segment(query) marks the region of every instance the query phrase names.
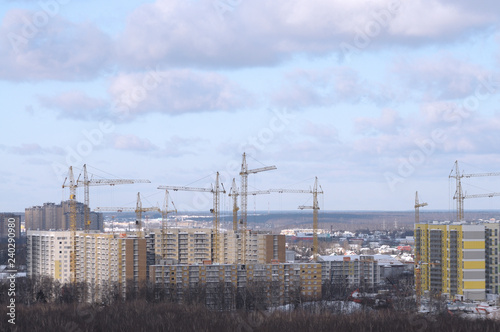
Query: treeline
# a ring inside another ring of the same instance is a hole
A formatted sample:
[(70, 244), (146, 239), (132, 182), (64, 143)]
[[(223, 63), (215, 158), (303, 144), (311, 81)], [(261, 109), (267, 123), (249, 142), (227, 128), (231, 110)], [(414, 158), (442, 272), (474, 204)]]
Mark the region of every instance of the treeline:
[[(351, 292), (342, 282), (323, 286), (322, 301), (313, 301), (303, 296), (299, 286), (288, 290), (289, 305), (276, 309), (278, 302), (272, 303), (281, 297), (279, 285), (271, 283), (257, 282), (238, 290), (230, 283), (216, 283), (212, 286), (200, 285), (185, 288), (169, 283), (160, 286), (146, 283), (137, 287), (131, 283), (124, 290), (116, 284), (95, 287), (82, 283), (62, 285), (50, 278), (18, 278), (16, 285), (16, 327), (18, 331), (67, 331), (71, 332), (90, 331), (298, 331), (451, 331), (500, 331), (500, 322), (485, 319), (469, 320), (450, 315), (444, 306), (436, 306), (433, 315), (416, 315), (414, 301), (406, 290), (411, 288), (403, 279), (394, 285), (396, 292), (390, 296), (392, 305), (382, 306), (380, 310), (373, 310), (369, 303), (364, 306), (354, 305), (347, 301)], [(15, 327), (8, 323), (7, 306), (8, 301), (6, 284), (0, 284), (0, 313), (3, 318), (0, 322), (0, 331), (7, 331)], [(380, 297), (372, 300), (383, 301), (384, 297)]]
[[(248, 283), (246, 287), (236, 287), (232, 282), (198, 283), (187, 286), (182, 283), (174, 283), (154, 284), (148, 281), (140, 284), (130, 282), (124, 287), (118, 283), (106, 283), (95, 285), (82, 282), (64, 284), (47, 276), (32, 278), (20, 278), (16, 279), (15, 292), (16, 303), (28, 306), (38, 304), (69, 304), (88, 303), (107, 306), (120, 302), (127, 302), (141, 300), (151, 303), (171, 303), (192, 306), (205, 306), (209, 309), (217, 311), (251, 310), (263, 310), (285, 304), (292, 304), (296, 307), (313, 299), (303, 295), (299, 284), (293, 285), (286, 290), (277, 282), (254, 281)], [(7, 304), (11, 297), (8, 295), (9, 283), (0, 283), (0, 304)]]
[[(240, 310), (229, 312), (209, 310), (205, 306), (167, 303), (151, 303), (144, 300), (132, 300), (134, 301), (118, 302), (109, 306), (95, 306), (80, 304), (38, 304), (18, 307), (16, 314), (18, 318), (15, 327), (19, 331), (55, 331), (73, 332), (94, 331), (268, 331), (272, 332), (281, 331), (379, 331), (390, 332), (413, 331), (496, 332), (500, 331), (500, 322), (484, 319), (470, 320), (446, 314), (434, 316), (426, 316), (390, 310), (378, 311), (360, 311), (349, 314), (332, 313), (325, 310), (313, 310), (299, 309), (291, 311), (275, 311), (271, 313), (262, 311), (246, 311)], [(0, 331), (11, 331), (14, 327), (4, 317), (0, 322)], [(0, 314), (6, 318), (6, 307), (2, 306)]]

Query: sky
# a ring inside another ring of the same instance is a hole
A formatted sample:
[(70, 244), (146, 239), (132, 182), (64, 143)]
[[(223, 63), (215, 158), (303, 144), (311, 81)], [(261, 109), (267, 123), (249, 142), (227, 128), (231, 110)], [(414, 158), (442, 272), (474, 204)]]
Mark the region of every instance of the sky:
[[(240, 188), (239, 172), (244, 151), (249, 169), (275, 165), (278, 169), (249, 175), (249, 191), (273, 188), (310, 190), (316, 176), (321, 187), (319, 203), (322, 210), (413, 210), (416, 190), (431, 210), (453, 210), (455, 181), (449, 177), (457, 159), (461, 173), (500, 172), (499, 47), (500, 4), (496, 1), (435, 0), (425, 1), (376, 0), (367, 1), (315, 0), (165, 0), (147, 1), (7, 0), (0, 3), (0, 96), (2, 103), (0, 127), (0, 211), (23, 211), (27, 207), (69, 198), (69, 191), (61, 187), (71, 165), (77, 178), (86, 163), (93, 178), (149, 179), (152, 183), (90, 188), (91, 206), (134, 206), (139, 191), (145, 206), (163, 205), (164, 192), (156, 188), (160, 185), (210, 187), (219, 171), (225, 191), (229, 191), (233, 177)], [(248, 210), (296, 210), (299, 205), (312, 205), (312, 194), (269, 194), (248, 197)], [(170, 198), (178, 209), (208, 211), (212, 203), (210, 193), (172, 192)], [(481, 194), (500, 191), (500, 176), (463, 178), (466, 194)], [(466, 200), (465, 209), (499, 209), (499, 197)], [(222, 211), (231, 209), (231, 199), (225, 195), (221, 200)], [(81, 201), (84, 193), (80, 187), (76, 198)]]

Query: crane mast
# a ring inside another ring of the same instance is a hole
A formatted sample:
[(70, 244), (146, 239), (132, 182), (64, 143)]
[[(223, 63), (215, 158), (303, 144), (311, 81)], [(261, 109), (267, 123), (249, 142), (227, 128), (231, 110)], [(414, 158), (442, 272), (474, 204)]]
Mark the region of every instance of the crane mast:
[(168, 190), (165, 190), (164, 208), (162, 211), (162, 230), (161, 234), (162, 238), (162, 258), (165, 259), (167, 258), (167, 245), (168, 227), (167, 223), (168, 213), (177, 213), (177, 209), (176, 209), (174, 204), (172, 200), (172, 204), (174, 208), (173, 210), (168, 210), (169, 194)]
[(419, 209), (428, 205), (427, 203), (419, 203), (418, 190), (415, 195), (415, 207), (414, 205), (415, 211), (415, 224), (418, 224), (419, 222)]
[(237, 186), (236, 185), (236, 181), (234, 177), (233, 179), (232, 186), (230, 190), (229, 196), (231, 196), (233, 201), (233, 231), (236, 233), (238, 229), (238, 212), (239, 208), (237, 203), (237, 199), (238, 195), (239, 195)]
[[(69, 201), (70, 209), (69, 218), (70, 216), (70, 222), (71, 242), (72, 248), (70, 260), (70, 267), (71, 281), (76, 283), (76, 211), (76, 196), (77, 182), (75, 181), (72, 166), (70, 166), (69, 169), (68, 176), (64, 181), (62, 188), (68, 187), (70, 191)], [(65, 183), (68, 178), (68, 184)]]
[(314, 184), (312, 191), (313, 197), (313, 206), (299, 206), (299, 209), (303, 210), (304, 209), (313, 209), (313, 248), (312, 252), (314, 261), (317, 261), (318, 257), (318, 251), (319, 247), (318, 240), (318, 213), (320, 208), (318, 202), (318, 194), (323, 194), (321, 186), (319, 186), (320, 190), (318, 192), (318, 180), (316, 176)]
[(220, 263), (220, 259), (219, 250), (220, 252), (219, 243), (219, 201), (220, 195), (219, 176), (219, 172), (217, 172), (216, 177), (215, 186), (212, 191), (213, 193), (213, 207), (212, 211), (213, 217), (213, 222), (214, 244), (214, 255), (216, 263)]
[(318, 180), (316, 176), (314, 184), (313, 189), (306, 190), (300, 189), (269, 189), (269, 192), (280, 193), (298, 193), (313, 194), (313, 206), (299, 206), (298, 208), (302, 210), (305, 209), (313, 209), (313, 246), (312, 251), (314, 260), (317, 260), (318, 252), (318, 239), (317, 235), (318, 229), (318, 212), (320, 208), (318, 202), (318, 194), (323, 194), (323, 191), (320, 185), (318, 185)]
[[(415, 283), (416, 295), (417, 310), (419, 309), (421, 300), (421, 266), (420, 268), (421, 260), (421, 253), (420, 255), (421, 250), (420, 243), (418, 243), (418, 250), (416, 250), (416, 262), (414, 262), (415, 266), (415, 273), (416, 279)], [(418, 190), (415, 195), (415, 203), (414, 207), (415, 209), (415, 224), (418, 224), (420, 222), (419, 215), (419, 209), (428, 205), (427, 203), (419, 203)]]
[(219, 172), (217, 172), (215, 185), (212, 185), (212, 188), (197, 188), (193, 187), (173, 186), (159, 186), (158, 189), (161, 189), (177, 191), (188, 191), (209, 192), (213, 194), (213, 207), (210, 211), (213, 215), (213, 240), (214, 244), (213, 259), (218, 264), (220, 260), (219, 249), (219, 207), (220, 193), (226, 193), (226, 192), (222, 183), (219, 183)]
[(243, 235), (242, 254), (242, 263), (245, 264), (246, 260), (247, 232), (247, 207), (248, 185), (248, 175), (250, 174), (277, 169), (275, 165), (254, 169), (249, 170), (246, 160), (246, 153), (243, 152), (241, 169), (240, 173), (241, 179), (241, 192), (240, 196), (241, 216), (243, 228), (242, 235)]

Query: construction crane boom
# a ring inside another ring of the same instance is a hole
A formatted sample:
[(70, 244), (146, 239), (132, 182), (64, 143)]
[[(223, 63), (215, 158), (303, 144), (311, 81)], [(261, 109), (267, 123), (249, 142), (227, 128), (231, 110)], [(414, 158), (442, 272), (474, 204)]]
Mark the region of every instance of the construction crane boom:
[(245, 264), (246, 262), (246, 249), (247, 243), (246, 239), (247, 235), (247, 207), (248, 199), (247, 201), (248, 191), (248, 175), (266, 171), (275, 170), (277, 169), (276, 166), (268, 166), (260, 168), (253, 169), (249, 169), (246, 160), (246, 153), (243, 153), (242, 160), (241, 169), (239, 174), (241, 177), (241, 192), (240, 196), (241, 216), (243, 228), (243, 233), (242, 256), (242, 263)]
[(213, 188), (201, 188), (191, 187), (173, 186), (158, 186), (157, 190), (158, 189), (163, 189), (175, 191), (187, 191), (206, 192), (212, 192), (213, 190)]
[(83, 169), (84, 179), (80, 181), (80, 175), (77, 181), (77, 185), (84, 185), (84, 229), (87, 233), (90, 227), (91, 221), (89, 217), (90, 213), (89, 196), (89, 186), (103, 186), (107, 185), (111, 186), (123, 184), (146, 183), (150, 183), (150, 180), (140, 179), (89, 179), (86, 164), (84, 164)]
[(213, 207), (210, 211), (213, 215), (213, 238), (214, 246), (213, 259), (216, 263), (220, 263), (219, 246), (219, 207), (220, 193), (226, 193), (226, 192), (222, 183), (219, 183), (219, 172), (217, 172), (215, 184), (210, 188), (198, 188), (194, 187), (174, 186), (167, 186), (163, 185), (158, 187), (158, 189), (161, 189), (177, 191), (188, 191), (205, 192), (209, 192), (213, 194)]
[(274, 193), (310, 193), (314, 192), (310, 189), (308, 190), (290, 189), (270, 189), (267, 191)]
[[(458, 164), (458, 160), (456, 160), (453, 168), (450, 173), (449, 178), (454, 178), (456, 181), (456, 190), (453, 199), (457, 201), (457, 221), (462, 221), (464, 218), (464, 200), (467, 198), (477, 198), (492, 197), (499, 196), (500, 194), (498, 193), (481, 194), (467, 195), (463, 193), (462, 185), (461, 180), (463, 178), (480, 177), (495, 176), (500, 176), (500, 172), (479, 173), (471, 174), (461, 174), (459, 168)], [(454, 175), (451, 174), (455, 171)]]
[(136, 212), (136, 236), (141, 239), (142, 235), (141, 232), (142, 226), (142, 212), (152, 212), (154, 211), (159, 212), (163, 211), (158, 207), (150, 207), (142, 208), (142, 202), (140, 197), (140, 193), (138, 191), (137, 196), (136, 208), (130, 207), (98, 207), (93, 210), (99, 212), (107, 211), (128, 212)]
[(466, 174), (462, 174), (462, 177), (466, 178), (477, 177), (481, 177), (496, 176), (500, 176), (500, 172), (490, 172), (488, 173), (482, 173)]
[(463, 199), (476, 198), (489, 198), (493, 197), (500, 196), (500, 193), (488, 193), (486, 194), (482, 194), (464, 195)]

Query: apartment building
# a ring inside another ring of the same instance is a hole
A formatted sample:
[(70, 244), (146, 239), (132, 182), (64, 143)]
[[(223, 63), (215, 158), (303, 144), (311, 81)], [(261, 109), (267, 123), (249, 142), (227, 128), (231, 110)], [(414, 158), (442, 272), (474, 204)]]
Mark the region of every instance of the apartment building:
[(500, 285), (499, 281), (500, 275), (499, 267), (500, 233), (500, 222), (490, 222), (488, 223), (484, 223), (485, 229), (485, 273), (486, 293), (496, 295), (496, 296), (500, 295)]
[(136, 289), (146, 280), (147, 259), (146, 254), (146, 239), (131, 236), (101, 233), (85, 233), (79, 232), (76, 237), (76, 271), (77, 282), (85, 282), (95, 288), (93, 294), (98, 294), (102, 291), (108, 290), (112, 287), (118, 286), (124, 296), (127, 288), (132, 287)]
[(420, 259), (421, 283), (422, 292), (430, 292), (464, 300), (485, 300), (486, 281), (485, 266), (485, 226), (462, 223), (441, 223), (435, 222), (431, 224), (420, 223), (415, 225), (415, 256)]
[[(127, 289), (131, 287), (137, 288), (147, 280), (146, 275), (147, 266), (146, 253), (146, 239), (124, 235), (117, 235), (101, 233), (85, 233), (78, 231), (75, 238), (76, 248), (75, 260), (76, 276), (76, 282), (86, 282), (89, 287), (90, 300), (96, 300), (98, 295), (112, 287), (118, 287), (124, 296)], [(27, 231), (27, 277), (48, 276), (63, 283), (72, 282), (71, 259), (72, 247), (71, 232), (67, 231)]]
[(27, 231), (27, 277), (44, 276), (48, 276), (63, 283), (71, 281), (70, 261), (72, 249), (71, 242), (71, 233), (68, 231)]
[[(244, 263), (249, 264), (279, 262), (285, 262), (285, 236), (258, 232), (250, 232), (247, 234), (246, 261), (242, 260), (243, 251), (242, 253), (243, 234), (239, 232), (234, 232), (233, 230), (219, 234), (219, 262), (222, 264), (240, 264)], [(187, 228), (183, 229), (168, 229), (166, 237), (166, 241), (162, 239), (161, 231), (157, 230), (151, 236), (154, 240), (155, 253), (158, 257), (162, 257), (163, 250), (165, 250), (166, 258), (173, 260), (178, 264), (202, 264), (208, 261), (215, 262), (215, 255), (213, 234), (211, 229), (198, 229)], [(162, 246), (166, 242), (166, 248)]]
[(277, 264), (233, 264), (201, 265), (156, 265), (150, 266), (150, 279), (155, 285), (157, 290), (164, 296), (168, 296), (182, 302), (191, 291), (196, 288), (199, 292), (203, 288), (206, 303), (209, 307), (224, 304), (229, 308), (235, 308), (237, 304), (236, 293), (243, 294), (247, 291), (253, 292), (253, 297), (260, 297), (268, 305), (279, 305), (290, 303), (297, 294), (309, 299), (321, 297), (321, 264), (313, 263), (291, 264), (275, 263)]
[[(342, 288), (360, 288), (366, 291), (374, 292), (380, 284), (383, 264), (391, 266), (391, 262), (384, 262), (376, 258), (372, 255), (351, 255), (349, 256), (320, 256), (318, 260), (322, 267), (322, 271), (321, 280), (325, 283)], [(394, 260), (393, 265), (403, 265)], [(377, 255), (386, 258), (388, 257), (384, 255)]]
[(285, 235), (270, 234), (266, 232), (260, 232), (252, 231), (246, 234), (246, 260), (242, 261), (242, 254), (243, 234), (240, 232), (235, 232), (231, 230), (219, 235), (220, 251), (221, 263), (226, 264), (262, 264), (276, 262), (286, 262)]
[[(179, 264), (202, 264), (207, 261), (211, 261), (213, 258), (212, 241), (213, 241), (212, 230), (208, 228), (200, 229), (188, 228), (179, 229), (175, 228), (167, 230), (166, 239), (163, 239), (160, 230), (155, 231), (153, 236), (154, 240), (155, 254), (159, 257), (163, 257), (163, 250), (165, 250), (166, 255), (166, 259), (173, 260)], [(162, 247), (166, 241), (166, 248)]]
[[(50, 203), (45, 203), (41, 206), (34, 206), (25, 209), (25, 225), (27, 230), (68, 230), (70, 227), (70, 201), (64, 201), (60, 204)], [(89, 217), (91, 221), (90, 228), (92, 230), (103, 230), (103, 213), (89, 212)], [(76, 225), (77, 229), (84, 229), (84, 213), (85, 205), (80, 202), (76, 202), (76, 209), (77, 213), (76, 218)]]

